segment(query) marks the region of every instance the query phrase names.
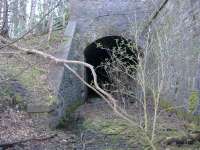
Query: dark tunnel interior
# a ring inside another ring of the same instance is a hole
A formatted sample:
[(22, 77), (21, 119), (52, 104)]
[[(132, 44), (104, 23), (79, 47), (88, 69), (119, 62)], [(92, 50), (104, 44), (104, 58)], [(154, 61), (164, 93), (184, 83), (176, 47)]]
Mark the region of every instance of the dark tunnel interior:
[[(107, 59), (111, 59), (112, 51), (114, 47), (118, 47), (119, 42), (120, 43), (124, 43), (121, 46), (126, 48), (128, 54), (130, 55), (134, 55), (134, 61), (130, 62), (130, 60), (123, 60), (125, 61), (129, 61), (129, 63), (134, 63), (138, 60), (137, 59), (135, 55), (130, 48), (129, 46), (128, 48), (128, 43), (129, 41), (120, 36), (108, 36), (97, 40), (86, 47), (85, 51), (84, 52), (85, 62), (86, 62), (94, 66), (97, 76), (97, 80), (101, 88), (102, 84), (109, 83), (110, 81), (109, 77), (104, 68), (100, 66), (102, 62), (103, 62)], [(93, 81), (93, 77), (91, 72), (87, 67), (85, 70), (85, 76), (86, 80), (90, 85)], [(98, 96), (92, 89), (88, 88), (87, 88), (86, 92), (87, 92), (86, 96), (87, 98), (86, 99), (93, 97), (97, 97)], [(102, 46), (97, 46), (100, 44)]]

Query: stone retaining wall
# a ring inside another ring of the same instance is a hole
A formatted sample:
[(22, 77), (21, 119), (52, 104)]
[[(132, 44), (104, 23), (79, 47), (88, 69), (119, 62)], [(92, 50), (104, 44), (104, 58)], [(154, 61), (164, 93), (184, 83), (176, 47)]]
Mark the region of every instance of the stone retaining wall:
[(200, 0), (168, 0), (167, 4), (154, 21), (152, 27), (156, 33), (158, 30), (163, 32), (165, 36), (161, 37), (162, 39), (167, 38), (167, 44), (163, 44), (163, 49), (170, 52), (167, 57), (171, 60), (168, 63), (169, 66), (166, 76), (168, 79), (169, 88), (165, 93), (165, 99), (169, 100), (175, 104), (175, 105), (182, 106), (187, 109), (189, 102), (188, 100), (192, 93), (192, 92), (197, 90), (195, 83), (196, 78), (197, 66), (198, 61), (197, 60), (200, 50), (200, 45), (199, 47), (200, 39)]
[[(199, 53), (199, 39), (200, 34), (199, 25), (199, 20), (200, 4), (199, 0), (169, 0), (164, 8), (160, 11), (158, 16), (153, 21), (151, 25), (153, 30), (152, 34), (154, 34), (160, 30), (164, 30), (166, 34), (164, 38), (168, 38), (168, 44), (163, 45), (163, 49), (170, 50), (169, 61), (167, 65), (169, 65), (168, 75), (166, 75), (169, 81), (167, 86), (170, 87), (163, 94), (167, 100), (169, 100), (176, 105), (184, 105), (187, 109), (188, 102), (188, 98), (193, 90), (195, 90), (195, 78), (197, 62), (197, 56)], [(64, 58), (76, 60), (84, 61), (84, 48), (91, 43), (100, 38), (111, 35), (116, 35), (131, 39), (133, 39), (135, 33), (131, 32), (136, 30), (136, 28), (140, 29), (146, 23), (150, 17), (159, 7), (163, 0), (156, 0), (152, 1), (148, 0), (74, 0), (69, 0), (71, 12), (70, 17), (71, 21), (77, 21), (77, 28), (72, 43), (66, 46)], [(85, 93), (85, 88), (81, 82), (68, 70), (65, 67), (61, 83), (59, 84), (59, 107), (56, 115), (60, 117), (65, 116), (67, 111), (84, 101)], [(72, 66), (83, 78), (84, 76), (84, 67), (80, 66)], [(69, 32), (71, 37), (75, 31), (73, 25), (67, 29), (73, 32)], [(143, 48), (144, 39), (142, 38), (138, 40)]]

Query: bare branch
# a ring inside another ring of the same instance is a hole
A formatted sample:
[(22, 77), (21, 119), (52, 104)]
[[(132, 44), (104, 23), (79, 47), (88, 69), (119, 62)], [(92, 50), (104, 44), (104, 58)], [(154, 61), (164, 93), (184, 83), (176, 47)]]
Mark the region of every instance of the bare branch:
[[(90, 69), (92, 73), (94, 81), (94, 85), (97, 91), (98, 91), (97, 94), (101, 93), (100, 94), (100, 96), (105, 100), (118, 116), (119, 116), (130, 123), (131, 123), (131, 125), (141, 128), (131, 119), (132, 117), (125, 112), (126, 111), (117, 106), (117, 100), (110, 94), (101, 88), (97, 82), (97, 76), (95, 70), (93, 66), (87, 63), (80, 61), (71, 60), (61, 59), (49, 54), (43, 52), (35, 49), (29, 49), (18, 46), (16, 43), (11, 44), (13, 45), (8, 45), (11, 47), (20, 51), (22, 51), (26, 53), (37, 55), (46, 59), (50, 60), (56, 64), (61, 65), (65, 65), (71, 71), (87, 86), (89, 85), (84, 83), (86, 83), (73, 69), (66, 65), (69, 64), (76, 64), (81, 65)], [(9, 40), (4, 38), (5, 37), (0, 36), (0, 40), (1, 40), (6, 43), (13, 43)], [(90, 86), (89, 86), (90, 88), (92, 87)]]
[(62, 1), (63, 0), (59, 0), (59, 2), (50, 10), (49, 11), (49, 12), (42, 17), (39, 22), (35, 25), (28, 31), (19, 38), (18, 38), (15, 40), (6, 44), (7, 45), (0, 46), (0, 49), (2, 49), (17, 42), (22, 39), (36, 28), (37, 28), (40, 23), (50, 14), (59, 6)]

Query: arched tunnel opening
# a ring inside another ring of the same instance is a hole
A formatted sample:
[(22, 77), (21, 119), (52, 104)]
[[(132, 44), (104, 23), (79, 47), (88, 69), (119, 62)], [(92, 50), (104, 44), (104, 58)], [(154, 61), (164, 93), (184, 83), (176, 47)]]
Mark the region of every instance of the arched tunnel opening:
[[(136, 66), (138, 62), (137, 58), (138, 50), (130, 47), (130, 43), (134, 43), (130, 40), (127, 40), (124, 38), (120, 36), (108, 36), (99, 39), (87, 46), (85, 50), (84, 51), (85, 62), (86, 62), (94, 66), (97, 76), (97, 81), (101, 88), (103, 85), (111, 82), (111, 80), (104, 67), (104, 66), (100, 65), (103, 63), (107, 60), (111, 60), (113, 49), (118, 50), (119, 45), (120, 43), (120, 49), (125, 49), (127, 54), (132, 57), (127, 59), (125, 58), (122, 60), (128, 64), (133, 64)], [(93, 84), (93, 77), (91, 72), (90, 69), (86, 68), (85, 71), (85, 78), (88, 84)], [(92, 89), (88, 88), (86, 90), (86, 100), (89, 98), (95, 97), (99, 97), (98, 96)], [(135, 70), (131, 70), (134, 72), (135, 72)]]

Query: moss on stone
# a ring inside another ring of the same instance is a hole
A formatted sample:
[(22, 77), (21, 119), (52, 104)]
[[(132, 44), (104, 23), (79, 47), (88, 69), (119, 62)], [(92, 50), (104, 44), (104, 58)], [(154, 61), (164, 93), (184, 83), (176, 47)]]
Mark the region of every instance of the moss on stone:
[(60, 119), (57, 127), (60, 128), (64, 128), (72, 126), (74, 123), (74, 113), (77, 108), (83, 104), (84, 103), (80, 100), (77, 100), (75, 101), (66, 108), (64, 116)]
[(16, 104), (18, 104), (22, 103), (23, 99), (21, 95), (18, 93), (15, 94)]
[(52, 94), (48, 95), (47, 100), (48, 98), (48, 104), (49, 106), (54, 105), (56, 105), (57, 97), (54, 95), (50, 95)]
[(77, 108), (83, 104), (83, 101), (79, 100), (77, 100), (73, 102), (74, 103), (70, 105), (67, 111), (71, 113), (72, 112), (74, 112)]

